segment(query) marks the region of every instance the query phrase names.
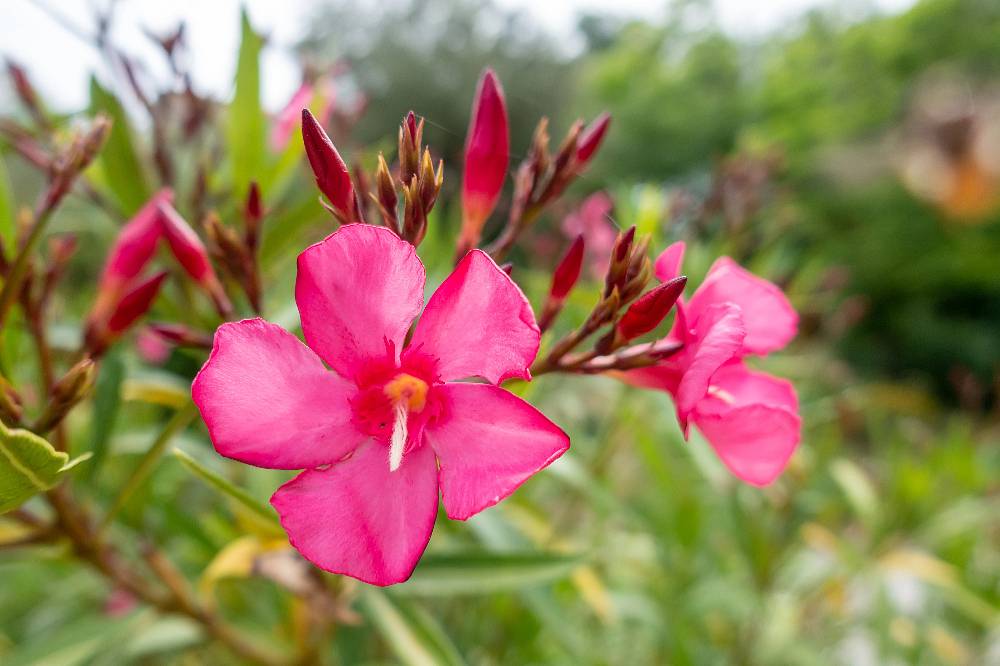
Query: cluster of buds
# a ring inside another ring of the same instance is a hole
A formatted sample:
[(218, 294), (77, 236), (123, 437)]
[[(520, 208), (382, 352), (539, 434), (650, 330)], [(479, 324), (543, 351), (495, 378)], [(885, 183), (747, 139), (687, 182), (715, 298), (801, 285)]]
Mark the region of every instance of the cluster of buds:
[[(504, 95), (499, 81), (492, 70), (486, 70), (480, 80), (473, 104), (472, 114), (466, 140), (462, 196), (462, 229), (457, 243), (456, 260), (479, 244), (486, 221), (497, 205), (507, 174), (509, 163), (509, 130)], [(593, 158), (609, 127), (611, 117), (605, 112), (585, 128), (581, 120), (575, 121), (554, 158), (549, 151), (548, 120), (542, 117), (536, 129), (528, 157), (520, 165), (515, 176), (514, 193), (506, 226), (501, 235), (487, 250), (498, 261), (504, 257), (524, 230), (532, 224), (541, 212), (564, 192), (566, 188), (584, 169)]]
[(377, 207), (385, 225), (397, 233), (400, 237), (416, 246), (423, 240), (427, 229), (428, 216), (436, 201), (443, 182), (443, 162), (439, 160), (436, 171), (428, 148), (422, 148), (424, 119), (417, 120), (415, 115), (411, 110), (400, 126), (398, 138), (398, 184), (403, 194), (403, 220), (399, 221), (398, 208), (397, 184), (383, 156), (379, 154), (379, 163), (375, 178), (376, 190), (369, 195)]
[(570, 128), (555, 155), (551, 155), (549, 146), (548, 119), (542, 118), (536, 128), (528, 155), (518, 168), (514, 181), (514, 193), (507, 223), (502, 233), (489, 248), (490, 254), (496, 258), (504, 257), (520, 235), (531, 226), (545, 208), (559, 197), (565, 190), (583, 171), (592, 159), (600, 145), (610, 125), (610, 115), (603, 113), (585, 127), (582, 120), (577, 120)]
[(261, 227), (265, 213), (258, 184), (251, 181), (243, 211), (243, 220), (244, 226), (242, 236), (235, 228), (223, 224), (217, 214), (209, 213), (203, 222), (209, 241), (209, 248), (213, 257), (242, 288), (253, 310), (259, 314), (262, 308), (262, 290), (258, 260)]
[[(554, 371), (602, 372), (615, 369), (627, 369), (651, 364), (679, 350), (678, 345), (661, 342), (628, 347), (631, 342), (653, 331), (664, 321), (683, 291), (687, 278), (680, 276), (643, 293), (653, 274), (652, 264), (648, 256), (650, 236), (636, 238), (634, 226), (626, 231), (619, 234), (612, 249), (602, 291), (595, 305), (582, 325), (555, 344), (549, 354), (532, 368), (532, 374)], [(549, 328), (560, 312), (567, 297), (579, 279), (584, 251), (584, 241), (582, 235), (574, 241), (556, 268), (540, 324), (543, 331)], [(571, 355), (572, 351), (591, 335), (606, 327), (608, 331), (597, 340), (590, 351)]]
[(209, 260), (207, 249), (194, 231), (172, 206), (172, 191), (165, 189), (157, 194), (123, 227), (109, 253), (98, 287), (98, 294), (87, 320), (85, 334), (85, 346), (91, 355), (98, 356), (139, 318), (149, 310), (167, 274), (163, 271), (144, 278), (141, 274), (152, 259), (161, 238), (166, 240), (171, 252), (183, 269), (208, 294), (220, 316), (227, 319), (233, 309)]
[[(306, 151), (317, 185), (328, 201), (323, 203), (341, 225), (365, 221), (365, 199), (371, 201), (386, 227), (415, 246), (420, 244), (426, 234), (429, 215), (438, 198), (443, 182), (443, 162), (439, 160), (436, 170), (429, 149), (422, 145), (424, 119), (418, 120), (412, 111), (405, 117), (399, 129), (398, 150), (398, 170), (395, 176), (381, 152), (372, 191), (362, 171), (358, 170), (353, 180), (350, 171), (327, 134), (308, 110), (303, 108), (302, 133)], [(400, 216), (400, 189), (402, 193), (402, 216)]]

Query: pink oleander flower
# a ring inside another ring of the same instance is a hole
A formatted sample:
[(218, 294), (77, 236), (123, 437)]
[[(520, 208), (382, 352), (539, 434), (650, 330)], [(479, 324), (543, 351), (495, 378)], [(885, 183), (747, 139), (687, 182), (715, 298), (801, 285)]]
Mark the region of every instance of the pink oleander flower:
[[(779, 287), (748, 272), (726, 256), (717, 260), (688, 303), (677, 300), (677, 319), (667, 339), (684, 344), (683, 350), (656, 366), (627, 372), (624, 380), (636, 385), (664, 390), (673, 395), (678, 417), (686, 437), (691, 422), (699, 429), (728, 468), (741, 480), (759, 486), (770, 484), (783, 471), (800, 440), (800, 421), (797, 394), (789, 381), (747, 368), (743, 359), (750, 355), (764, 355), (782, 348), (797, 334), (798, 316)], [(678, 277), (685, 247), (681, 242), (669, 246), (656, 261), (656, 277), (664, 282)]]
[[(570, 446), (565, 433), (529, 404), (498, 386), (505, 378), (530, 378), (529, 368), (538, 350), (540, 335), (530, 305), (520, 290), (486, 253), (470, 251), (428, 301), (407, 345), (407, 334), (423, 303), (425, 271), (412, 246), (385, 228), (359, 224), (346, 226), (300, 254), (295, 294), (306, 344), (276, 325), (257, 318), (220, 326), (210, 356), (191, 389), (219, 454), (259, 467), (306, 470), (277, 490), (271, 499), (293, 546), (318, 567), (381, 586), (406, 581), (428, 543), (436, 517), (439, 490), (448, 517), (463, 520), (502, 500), (533, 474), (556, 459)], [(479, 376), (490, 383), (461, 382)]]
[(496, 206), (506, 178), (509, 161), (509, 136), (508, 121), (503, 90), (495, 74), (491, 69), (487, 69), (480, 79), (473, 104), (472, 115), (466, 138), (462, 190), (462, 208), (463, 214), (460, 247), (469, 249), (478, 245), (485, 222)]

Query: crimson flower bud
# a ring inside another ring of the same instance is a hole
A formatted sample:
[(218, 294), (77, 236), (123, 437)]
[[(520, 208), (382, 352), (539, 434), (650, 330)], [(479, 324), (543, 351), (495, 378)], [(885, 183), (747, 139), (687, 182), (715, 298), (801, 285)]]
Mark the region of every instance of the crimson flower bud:
[(550, 293), (551, 298), (558, 300), (564, 299), (576, 284), (580, 276), (585, 246), (583, 234), (577, 236), (559, 263), (554, 272)]
[(499, 266), (500, 269), (509, 276), (513, 275), (512, 274), (513, 269), (513, 265), (511, 262), (507, 262)]
[(472, 117), (466, 139), (463, 177), (462, 200), (463, 219), (460, 240), (460, 248), (467, 250), (478, 244), (485, 221), (495, 208), (505, 180), (509, 161), (509, 137), (508, 122), (503, 92), (499, 82), (492, 70), (487, 69), (481, 77), (473, 105)]
[(120, 231), (108, 255), (101, 279), (100, 290), (118, 288), (138, 276), (154, 255), (162, 230), (160, 220), (159, 207), (164, 204), (169, 205), (174, 198), (171, 189), (163, 189), (151, 198)]
[(162, 323), (151, 323), (148, 328), (154, 333), (165, 340), (179, 346), (212, 349), (213, 338), (211, 334), (206, 333), (194, 330), (182, 324)]
[(124, 295), (109, 319), (107, 325), (107, 331), (112, 337), (117, 337), (148, 311), (159, 292), (161, 285), (168, 275), (165, 270), (139, 283), (130, 291)]
[(355, 196), (349, 169), (325, 131), (308, 109), (302, 109), (302, 135), (306, 153), (318, 187), (334, 208), (339, 213), (348, 221), (354, 221)]
[(218, 279), (210, 261), (207, 249), (195, 232), (173, 207), (168, 204), (161, 204), (158, 208), (163, 231), (173, 254), (184, 269), (203, 289), (212, 299), (219, 314), (226, 318), (233, 308)]
[(605, 135), (610, 125), (611, 117), (606, 111), (597, 117), (579, 136), (577, 144), (576, 160), (581, 167), (587, 164), (596, 152), (602, 142)]
[(687, 280), (686, 276), (680, 276), (659, 285), (643, 295), (630, 306), (617, 325), (618, 332), (624, 340), (630, 340), (648, 333), (656, 328), (666, 317), (683, 291)]
[(251, 251), (255, 251), (259, 243), (260, 229), (262, 219), (264, 214), (259, 185), (256, 181), (252, 181), (249, 186), (244, 212), (246, 245)]
[(209, 259), (207, 249), (194, 231), (173, 207), (163, 202), (158, 208), (162, 225), (163, 232), (175, 257), (187, 273), (196, 281), (203, 284), (216, 277)]

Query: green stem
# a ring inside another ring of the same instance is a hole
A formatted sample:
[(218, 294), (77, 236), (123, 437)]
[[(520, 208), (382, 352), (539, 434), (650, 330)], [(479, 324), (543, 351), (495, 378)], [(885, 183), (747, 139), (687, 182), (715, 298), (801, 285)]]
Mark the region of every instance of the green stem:
[(174, 414), (146, 452), (113, 502), (98, 529), (98, 535), (103, 535), (109, 527), (118, 513), (127, 502), (133, 493), (139, 488), (149, 475), (161, 457), (171, 439), (185, 428), (193, 421), (198, 412), (193, 402), (188, 402)]
[(30, 257), (42, 236), (45, 227), (54, 209), (52, 205), (43, 205), (36, 213), (30, 232), (23, 246), (17, 256), (0, 293), (0, 327), (2, 327), (11, 308), (17, 299), (28, 270)]

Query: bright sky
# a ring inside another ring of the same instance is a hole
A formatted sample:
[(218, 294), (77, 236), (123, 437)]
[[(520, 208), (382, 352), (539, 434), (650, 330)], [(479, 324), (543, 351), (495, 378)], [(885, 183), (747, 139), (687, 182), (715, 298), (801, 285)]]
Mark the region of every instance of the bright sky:
[[(299, 79), (298, 67), (286, 48), (297, 40), (310, 9), (318, 0), (120, 0), (116, 27), (113, 36), (116, 45), (150, 63), (161, 63), (141, 28), (163, 33), (183, 18), (187, 21), (194, 62), (195, 85), (223, 97), (230, 92), (238, 40), (238, 15), (241, 4), (247, 5), (254, 26), (270, 35), (272, 48), (265, 50), (263, 80), (265, 105), (278, 109), (289, 96)], [(48, 6), (80, 28), (89, 26), (92, 5), (105, 5), (107, 0), (0, 0), (0, 55), (10, 57), (25, 65), (46, 100), (59, 109), (75, 109), (86, 104), (88, 74), (100, 67), (100, 58), (92, 49), (56, 23), (41, 7)], [(722, 25), (731, 32), (751, 36), (778, 28), (808, 9), (832, 0), (712, 0)], [(498, 0), (499, 4), (529, 12), (557, 32), (570, 31), (578, 11), (610, 11), (606, 0)], [(650, 0), (615, 0), (612, 11), (651, 18), (659, 17), (667, 3)], [(912, 5), (914, 0), (837, 0), (843, 5), (874, 6), (883, 11), (896, 11)]]

